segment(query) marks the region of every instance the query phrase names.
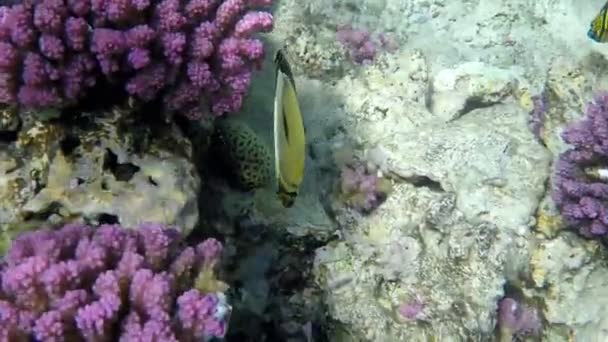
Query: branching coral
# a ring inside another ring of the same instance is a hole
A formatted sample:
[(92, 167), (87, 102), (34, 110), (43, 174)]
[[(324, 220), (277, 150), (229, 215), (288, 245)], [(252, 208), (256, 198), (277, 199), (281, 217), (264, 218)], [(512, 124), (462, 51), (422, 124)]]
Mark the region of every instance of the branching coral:
[(608, 93), (599, 93), (587, 107), (587, 117), (567, 128), (562, 135), (564, 141), (572, 145), (572, 148), (561, 154), (557, 162), (553, 186), (553, 198), (566, 222), (586, 237), (602, 237), (608, 233), (608, 165), (607, 161), (608, 153)]
[(252, 37), (256, 32), (269, 32), (274, 25), (270, 12), (250, 10), (257, 7), (269, 6), (273, 0), (165, 0), (154, 2), (147, 0), (26, 0), (10, 7), (0, 7), (0, 103), (19, 104), (28, 107), (59, 107), (76, 102), (103, 77), (124, 88), (130, 95), (143, 101), (149, 101), (161, 96), (168, 110), (178, 112), (190, 118), (198, 118), (202, 115), (201, 98), (206, 97), (212, 111), (218, 115), (239, 110), (250, 85), (252, 71), (260, 67), (264, 52), (263, 42)]
[(221, 243), (211, 238), (194, 247), (180, 248), (181, 239), (177, 230), (153, 224), (144, 224), (137, 230), (124, 229), (116, 225), (103, 225), (96, 229), (84, 225), (72, 224), (55, 231), (43, 230), (23, 234), (15, 240), (0, 268), (0, 341), (29, 341), (32, 336), (41, 341), (198, 341), (214, 336), (223, 337), (226, 331), (226, 323), (230, 310), (221, 291), (225, 289), (223, 283), (215, 281), (203, 291), (193, 287), (195, 278), (202, 269), (208, 277), (221, 252)]

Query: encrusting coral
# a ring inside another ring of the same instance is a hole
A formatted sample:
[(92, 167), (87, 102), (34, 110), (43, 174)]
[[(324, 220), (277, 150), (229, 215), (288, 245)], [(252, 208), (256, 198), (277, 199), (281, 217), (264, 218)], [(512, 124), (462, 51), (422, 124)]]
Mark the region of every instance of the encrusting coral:
[(556, 167), (553, 185), (553, 198), (562, 215), (569, 226), (574, 227), (585, 237), (604, 237), (608, 232), (608, 208), (606, 204), (608, 199), (608, 165), (605, 160), (608, 155), (608, 93), (599, 93), (588, 106), (586, 118), (570, 126), (563, 132), (562, 139), (573, 147), (559, 155)]
[[(86, 225), (69, 224), (58, 230), (42, 230), (23, 234), (16, 239), (0, 267), (0, 341), (28, 341), (32, 338), (41, 341), (199, 341), (214, 337), (223, 337), (226, 332), (230, 309), (222, 292), (226, 289), (226, 285), (216, 279), (210, 281), (210, 271), (215, 267), (223, 247), (216, 239), (208, 239), (193, 247), (181, 247), (181, 236), (177, 230), (156, 224), (143, 224), (136, 230), (124, 229), (117, 225), (103, 225), (95, 229)], [(207, 280), (204, 290), (196, 288), (194, 279), (204, 272)]]
[(91, 87), (104, 78), (124, 88), (128, 94), (142, 101), (149, 101), (161, 96), (168, 110), (178, 112), (192, 119), (198, 118), (203, 114), (200, 108), (201, 96), (205, 95), (212, 112), (218, 115), (239, 110), (250, 85), (252, 71), (260, 67), (264, 54), (264, 46), (261, 41), (252, 37), (255, 33), (272, 31), (273, 17), (269, 12), (251, 10), (257, 7), (271, 6), (273, 0), (191, 0), (184, 2), (177, 0), (166, 0), (155, 2), (143, 0), (26, 0), (8, 7), (0, 6), (0, 103), (21, 105), (28, 108), (59, 107), (75, 103), (83, 97)]

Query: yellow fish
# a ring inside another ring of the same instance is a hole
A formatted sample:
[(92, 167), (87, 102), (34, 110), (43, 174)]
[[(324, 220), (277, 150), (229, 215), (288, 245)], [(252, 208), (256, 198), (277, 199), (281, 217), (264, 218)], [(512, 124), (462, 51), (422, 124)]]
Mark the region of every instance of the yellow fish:
[(602, 8), (598, 14), (591, 23), (590, 28), (587, 33), (588, 37), (597, 42), (602, 43), (608, 42), (608, 1)]
[(274, 135), (275, 169), (278, 186), (277, 195), (284, 207), (288, 208), (292, 206), (298, 194), (299, 187), (303, 179), (306, 152), (305, 143), (305, 131), (296, 91), (295, 83), (290, 66), (282, 51), (280, 49), (276, 54), (274, 61), (276, 65), (274, 112)]

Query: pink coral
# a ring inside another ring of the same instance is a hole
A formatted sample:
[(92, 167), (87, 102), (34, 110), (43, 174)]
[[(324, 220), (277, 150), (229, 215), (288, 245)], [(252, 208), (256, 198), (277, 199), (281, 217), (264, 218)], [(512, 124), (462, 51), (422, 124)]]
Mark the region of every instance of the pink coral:
[(542, 323), (537, 309), (510, 297), (506, 297), (501, 299), (498, 305), (498, 324), (502, 340), (509, 341), (515, 336), (521, 337), (526, 336), (535, 335), (539, 333), (542, 327)]
[(398, 311), (401, 316), (402, 317), (408, 320), (416, 320), (421, 319), (425, 317), (424, 311), (425, 305), (421, 296), (417, 295), (411, 300), (403, 303), (399, 306)]
[(373, 61), (380, 48), (384, 49), (385, 51), (394, 52), (398, 47), (397, 43), (394, 37), (386, 33), (382, 33), (378, 35), (378, 39), (373, 39), (369, 30), (362, 28), (355, 28), (351, 25), (342, 25), (337, 28), (336, 36), (337, 40), (347, 49), (350, 56), (356, 63), (365, 63)]
[(381, 185), (381, 179), (375, 175), (368, 172), (368, 170), (362, 165), (351, 167), (346, 165), (342, 167), (340, 181), (340, 193), (342, 197), (348, 205), (364, 213), (369, 212), (377, 207), (385, 198), (386, 192)]
[(586, 117), (568, 126), (562, 133), (562, 139), (572, 147), (560, 154), (556, 164), (553, 185), (552, 198), (568, 226), (587, 238), (605, 239), (608, 235), (608, 192), (606, 159), (608, 155), (608, 92), (601, 92), (595, 96), (592, 102), (588, 104)]
[(24, 234), (15, 239), (0, 269), (0, 341), (26, 341), (33, 337), (41, 341), (154, 341), (190, 341), (224, 336), (230, 311), (223, 293), (206, 291), (194, 287), (197, 274), (202, 271), (207, 275), (211, 272), (210, 263), (216, 264), (222, 246), (216, 239), (208, 239), (194, 247), (180, 248), (182, 237), (176, 230), (157, 224), (144, 224), (135, 230), (128, 230), (116, 225), (103, 225), (95, 229), (82, 225), (68, 225), (56, 231), (42, 230)]
[[(76, 103), (102, 78), (118, 84), (130, 95), (143, 101), (150, 101), (161, 96), (168, 110), (180, 113), (194, 119), (200, 118), (208, 110), (218, 115), (239, 110), (248, 91), (252, 72), (260, 68), (264, 53), (264, 45), (254, 35), (260, 32), (269, 32), (273, 27), (273, 17), (268, 11), (256, 9), (272, 5), (271, 0), (191, 0), (183, 2), (176, 0), (153, 2), (146, 0), (43, 0), (32, 3), (28, 2), (0, 8), (0, 102), (34, 108), (53, 106), (60, 107)], [(184, 92), (189, 96), (176, 96), (177, 89)], [(209, 108), (201, 108), (201, 99), (205, 100)]]

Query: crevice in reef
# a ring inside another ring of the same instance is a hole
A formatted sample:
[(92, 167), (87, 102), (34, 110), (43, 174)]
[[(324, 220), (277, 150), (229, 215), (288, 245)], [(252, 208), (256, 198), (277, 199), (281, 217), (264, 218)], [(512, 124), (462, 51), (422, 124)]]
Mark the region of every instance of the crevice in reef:
[(313, 302), (308, 306), (302, 306), (298, 299), (290, 300), (294, 295), (312, 287), (312, 270), (315, 251), (326, 243), (310, 237), (295, 238), (286, 234), (278, 234), (264, 226), (240, 226), (237, 222), (234, 234), (239, 237), (235, 242), (240, 258), (224, 265), (228, 279), (237, 293), (256, 294), (255, 299), (244, 296), (234, 300), (231, 323), (234, 328), (228, 331), (225, 341), (253, 341), (252, 336), (266, 335), (268, 341), (301, 340), (301, 331), (288, 331), (280, 326), (282, 314), (297, 316), (305, 314), (309, 320), (313, 341), (325, 342), (329, 340), (321, 328), (326, 324), (324, 315), (320, 312), (315, 312)]
[(18, 141), (18, 134), (21, 130), (23, 126), (23, 122), (21, 118), (15, 113), (8, 109), (4, 108), (0, 105), (0, 110), (2, 110), (2, 114), (0, 114), (2, 116), (0, 130), (0, 143), (12, 143)]
[(49, 218), (53, 215), (58, 214), (60, 209), (63, 206), (57, 202), (51, 202), (45, 209), (37, 212), (26, 212), (24, 216), (24, 221), (47, 222)]
[(433, 191), (440, 192), (447, 192), (443, 188), (439, 182), (435, 181), (428, 177), (423, 175), (415, 175), (408, 177), (401, 177), (401, 179), (408, 183), (409, 183), (416, 187), (425, 187)]
[(69, 134), (68, 134), (60, 141), (59, 145), (62, 152), (65, 156), (68, 156), (72, 154), (76, 148), (80, 146), (81, 143), (79, 138), (73, 135)]
[(465, 115), (474, 110), (479, 109), (490, 107), (497, 104), (499, 102), (484, 102), (481, 98), (477, 97), (474, 96), (467, 99), (465, 103), (463, 108), (458, 112), (458, 116), (453, 119), (455, 119), (459, 118)]
[(103, 224), (120, 224), (120, 220), (119, 220), (118, 216), (110, 214), (105, 213), (101, 213), (103, 214), (98, 215), (97, 220), (100, 225)]
[(104, 191), (108, 191), (110, 190), (108, 185), (106, 181), (107, 180), (102, 180), (100, 185), (102, 190)]
[(122, 181), (127, 182), (141, 169), (137, 165), (130, 163), (118, 163), (118, 159), (116, 154), (111, 151), (110, 149), (106, 149), (106, 154), (104, 158), (103, 169), (108, 170), (113, 174), (117, 181)]
[(125, 102), (127, 98), (127, 93), (123, 88), (115, 86), (108, 81), (102, 79), (98, 79), (95, 85), (87, 93), (85, 97), (78, 101), (78, 104), (65, 108), (62, 112), (62, 119), (71, 119), (70, 121), (81, 119), (81, 113), (92, 112), (110, 111), (112, 107)]
[(0, 131), (0, 142), (1, 142), (11, 143), (17, 141), (18, 135), (18, 131)]
[(158, 186), (158, 183), (150, 176), (148, 176), (148, 182), (154, 186)]

